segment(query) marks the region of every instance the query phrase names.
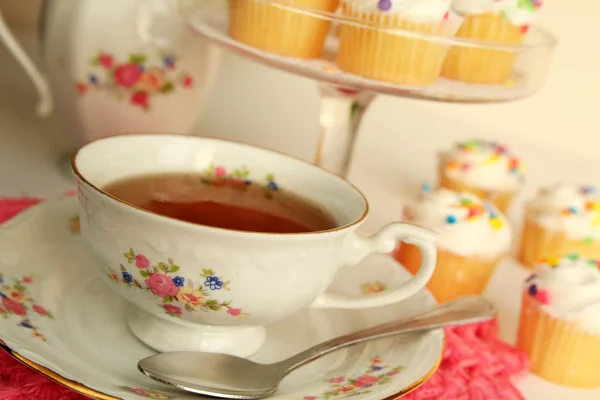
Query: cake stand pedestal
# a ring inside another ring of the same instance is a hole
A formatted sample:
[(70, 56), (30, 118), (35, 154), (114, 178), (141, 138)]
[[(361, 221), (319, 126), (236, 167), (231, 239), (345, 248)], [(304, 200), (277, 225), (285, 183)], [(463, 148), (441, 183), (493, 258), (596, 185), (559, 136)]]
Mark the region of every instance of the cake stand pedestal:
[[(440, 78), (430, 86), (401, 85), (369, 79), (342, 71), (336, 65), (337, 52), (339, 48), (339, 39), (333, 34), (327, 38), (323, 54), (319, 59), (307, 60), (278, 55), (249, 46), (230, 38), (228, 34), (228, 7), (226, 3), (219, 4), (211, 3), (198, 5), (188, 18), (190, 28), (210, 41), (235, 53), (272, 67), (313, 79), (318, 82), (321, 96), (320, 134), (314, 158), (314, 163), (341, 176), (347, 177), (359, 127), (364, 114), (377, 94), (384, 94), (448, 102), (481, 103), (511, 101), (526, 97), (534, 93), (542, 86), (556, 41), (548, 32), (538, 27), (531, 27), (524, 44), (510, 45), (491, 42), (473, 41), (446, 36), (428, 35), (421, 39), (451, 46), (510, 52), (515, 54), (515, 63), (511, 78), (501, 84), (476, 84)], [(328, 18), (335, 24), (343, 24), (347, 22), (332, 14), (315, 13), (315, 18)], [(310, 10), (289, 9), (307, 14), (311, 14)], [(277, 7), (287, 7), (277, 0)], [(395, 30), (390, 34), (400, 35), (404, 34)], [(269, 3), (269, 0), (251, 0)]]

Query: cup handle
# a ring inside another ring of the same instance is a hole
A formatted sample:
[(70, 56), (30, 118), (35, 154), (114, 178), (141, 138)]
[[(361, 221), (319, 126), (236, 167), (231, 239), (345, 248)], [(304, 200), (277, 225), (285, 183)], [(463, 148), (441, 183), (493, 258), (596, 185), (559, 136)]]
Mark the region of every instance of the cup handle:
[(413, 225), (402, 223), (391, 223), (372, 236), (362, 238), (354, 234), (349, 238), (351, 247), (350, 256), (355, 264), (371, 253), (391, 253), (399, 241), (414, 245), (420, 249), (422, 257), (422, 263), (417, 273), (408, 281), (396, 289), (359, 298), (336, 295), (328, 293), (322, 293), (310, 307), (315, 308), (359, 309), (384, 306), (401, 301), (413, 295), (424, 287), (430, 279), (435, 269), (437, 256), (436, 244), (437, 234), (432, 231)]

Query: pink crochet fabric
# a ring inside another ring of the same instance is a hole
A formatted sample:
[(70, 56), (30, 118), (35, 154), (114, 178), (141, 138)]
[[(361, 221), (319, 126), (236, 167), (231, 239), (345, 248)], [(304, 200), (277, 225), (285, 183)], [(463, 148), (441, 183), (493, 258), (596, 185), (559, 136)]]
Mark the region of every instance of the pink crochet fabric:
[[(525, 354), (497, 338), (498, 329), (496, 320), (490, 322), (446, 329), (447, 339), (443, 360), (437, 372), (423, 385), (403, 398), (407, 400), (523, 400), (524, 398), (511, 382), (512, 379), (526, 372), (528, 368), (528, 362)], [(0, 351), (0, 400), (84, 400), (84, 396), (77, 394), (19, 363), (6, 353)], [(6, 221), (24, 209), (40, 201), (36, 199), (13, 199), (0, 199), (0, 222)]]

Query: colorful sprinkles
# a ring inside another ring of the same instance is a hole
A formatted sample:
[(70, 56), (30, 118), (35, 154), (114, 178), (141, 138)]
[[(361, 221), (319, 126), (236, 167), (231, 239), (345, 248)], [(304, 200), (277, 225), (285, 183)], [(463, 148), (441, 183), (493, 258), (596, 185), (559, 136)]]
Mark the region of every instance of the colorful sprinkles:
[[(534, 273), (527, 278), (526, 282), (526, 290), (529, 295), (535, 298), (537, 302), (543, 305), (550, 305), (552, 302), (552, 298), (550, 292), (544, 289), (540, 289), (534, 281), (538, 275)], [(582, 256), (575, 252), (573, 252), (561, 257), (554, 256), (546, 258), (540, 258), (536, 264), (546, 265), (553, 269), (559, 267), (565, 262), (576, 262), (582, 260)], [(585, 259), (585, 264), (594, 269), (600, 270), (600, 260), (594, 259)]]
[(465, 171), (475, 167), (485, 166), (501, 162), (506, 163), (507, 172), (515, 175), (519, 177), (523, 177), (526, 170), (525, 166), (520, 160), (510, 153), (506, 146), (495, 142), (491, 142), (478, 139), (474, 139), (463, 142), (457, 144), (457, 149), (464, 153), (484, 153), (491, 152), (490, 156), (486, 159), (476, 164), (465, 162), (460, 163), (456, 160), (451, 160), (446, 164), (446, 168), (451, 169), (458, 169)]
[[(570, 206), (561, 210), (561, 215), (565, 217), (588, 216), (592, 214), (591, 226), (596, 227), (600, 227), (600, 199), (593, 199), (585, 202), (583, 206)], [(598, 194), (598, 189), (594, 186), (586, 185), (579, 188), (579, 193), (583, 196), (593, 196)], [(596, 240), (592, 237), (588, 237), (584, 239), (584, 243), (591, 244)]]
[[(498, 230), (504, 228), (504, 222), (500, 217), (496, 208), (490, 202), (475, 202), (473, 198), (466, 194), (461, 193), (459, 203), (453, 206), (457, 211), (446, 216), (445, 220), (447, 224), (456, 224), (461, 222), (461, 218), (466, 221), (472, 222), (481, 218), (487, 218), (490, 225), (493, 229)], [(427, 184), (423, 184), (421, 187), (422, 192), (427, 193), (433, 192), (431, 186)], [(466, 217), (462, 217), (465, 213), (457, 210), (466, 210)]]

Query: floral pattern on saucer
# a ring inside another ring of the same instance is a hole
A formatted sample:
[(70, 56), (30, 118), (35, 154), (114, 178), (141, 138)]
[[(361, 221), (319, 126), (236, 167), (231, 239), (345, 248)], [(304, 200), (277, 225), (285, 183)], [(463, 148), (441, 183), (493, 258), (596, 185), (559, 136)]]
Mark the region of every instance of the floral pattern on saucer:
[(70, 229), (71, 233), (75, 234), (79, 234), (80, 232), (80, 218), (78, 214), (70, 218)]
[[(120, 269), (120, 274), (109, 268), (108, 275), (113, 281), (138, 289), (145, 290), (162, 299), (162, 304), (158, 305), (171, 317), (180, 317), (184, 311), (190, 312), (203, 311), (220, 311), (224, 310), (233, 317), (246, 317), (251, 316), (240, 309), (233, 307), (230, 300), (220, 302), (210, 298), (211, 292), (223, 290), (229, 291), (229, 281), (225, 281), (211, 269), (203, 269), (201, 276), (205, 281), (198, 287), (186, 284), (185, 278), (175, 274), (181, 268), (170, 259), (165, 262), (152, 263), (145, 255), (136, 253), (131, 247), (128, 252), (123, 254), (128, 264), (133, 264), (137, 269), (137, 273), (133, 274), (121, 264)], [(144, 279), (142, 283), (135, 278), (138, 274)]]
[(20, 279), (14, 279), (12, 284), (7, 283), (3, 274), (0, 273), (0, 296), (1, 300), (0, 307), (0, 316), (5, 319), (16, 317), (20, 320), (18, 326), (31, 330), (33, 337), (46, 341), (45, 335), (32, 322), (31, 317), (40, 317), (53, 319), (52, 313), (34, 301), (28, 290), (30, 285), (34, 282), (33, 278), (29, 276), (25, 276)]
[(162, 392), (156, 391), (147, 390), (138, 388), (133, 388), (126, 386), (121, 386), (120, 389), (138, 396), (144, 398), (152, 399), (157, 400), (168, 400), (176, 398), (176, 396), (167, 394)]
[(149, 109), (152, 96), (166, 95), (175, 91), (177, 87), (189, 88), (193, 87), (193, 78), (189, 73), (177, 71), (177, 56), (167, 53), (160, 55), (160, 63), (149, 63), (147, 54), (130, 54), (127, 60), (117, 61), (112, 54), (100, 50), (90, 61), (90, 65), (93, 69), (87, 74), (86, 80), (76, 82), (76, 88), (81, 96), (92, 90), (101, 90), (110, 93), (120, 100), (127, 97), (130, 104), (145, 110)]
[(393, 376), (397, 375), (404, 367), (391, 367), (383, 363), (380, 357), (377, 356), (371, 359), (370, 364), (363, 374), (355, 378), (339, 377), (331, 378), (326, 382), (331, 385), (328, 390), (317, 396), (304, 396), (301, 400), (326, 400), (334, 398), (339, 399), (344, 399), (360, 395), (371, 393), (370, 387), (378, 386), (388, 384), (391, 380)]
[(370, 282), (364, 283), (361, 287), (361, 293), (364, 295), (372, 294), (382, 292), (386, 290), (387, 290), (387, 286), (381, 282), (380, 281), (376, 281), (374, 282)]
[[(218, 187), (226, 186), (244, 190), (255, 184), (255, 180), (251, 179), (251, 172), (244, 166), (228, 171), (225, 166), (210, 164), (204, 171), (204, 176), (203, 183)], [(265, 185), (263, 189), (263, 192), (266, 197), (271, 197), (273, 192), (280, 190), (279, 185), (276, 183), (274, 174), (267, 174), (265, 177)]]

